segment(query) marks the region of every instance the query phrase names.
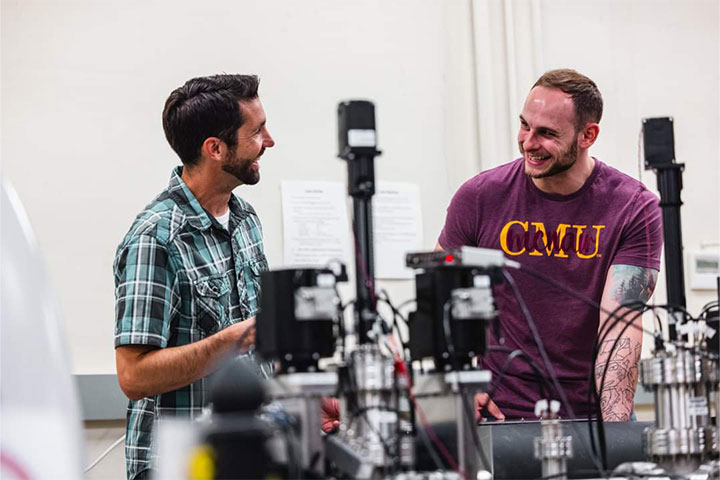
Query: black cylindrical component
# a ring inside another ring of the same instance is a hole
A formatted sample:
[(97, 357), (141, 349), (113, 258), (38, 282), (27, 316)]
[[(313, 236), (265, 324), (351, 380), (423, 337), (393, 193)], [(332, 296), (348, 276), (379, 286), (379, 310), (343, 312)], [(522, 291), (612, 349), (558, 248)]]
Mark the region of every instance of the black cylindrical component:
[(274, 477), (283, 471), (272, 462), (266, 443), (272, 433), (265, 422), (256, 417), (258, 409), (265, 400), (265, 393), (260, 379), (249, 367), (246, 359), (234, 358), (226, 363), (210, 380), (209, 393), (210, 401), (213, 405), (214, 421), (202, 427), (204, 443), (211, 448), (214, 473), (212, 477), (216, 479), (250, 479)]
[[(481, 424), (478, 428), (478, 432), (483, 441), (483, 456), (492, 457), (493, 478), (497, 480), (512, 479), (536, 479), (541, 477), (541, 461), (534, 458), (534, 438), (542, 436), (540, 421), (505, 421)], [(650, 422), (641, 422), (609, 422), (605, 424), (608, 437), (613, 439), (608, 446), (608, 468), (613, 469), (622, 463), (647, 460), (642, 443), (644, 429), (654, 425)], [(573, 457), (567, 461), (568, 478), (597, 478), (601, 475), (590, 456), (590, 449), (582, 446), (589, 444), (588, 428), (585, 420), (561, 420), (564, 434), (573, 436)], [(440, 422), (432, 424), (432, 428), (441, 443), (447, 447), (451, 456), (455, 456), (457, 451), (456, 422)], [(431, 456), (422, 442), (416, 442), (416, 471), (433, 470), (437, 468), (431, 460)], [(445, 468), (452, 468), (446, 464)], [(575, 429), (571, 423), (575, 423)]]
[(355, 199), (369, 199), (375, 194), (374, 157), (370, 156), (360, 156), (348, 162), (348, 194)]
[(240, 479), (281, 478), (284, 468), (274, 463), (266, 444), (272, 433), (266, 424), (254, 415), (245, 414), (241, 415), (222, 415), (212, 425), (206, 434), (205, 441), (210, 447), (213, 453), (214, 472), (213, 479)]
[[(667, 298), (668, 304), (686, 308), (686, 303), (684, 279), (683, 248), (681, 226), (680, 207), (682, 203), (680, 196), (682, 188), (682, 172), (684, 168), (684, 164), (672, 163), (655, 167), (657, 178), (657, 183), (661, 198), (660, 204), (662, 208), (666, 278)], [(677, 340), (676, 324), (670, 323), (669, 328), (669, 340)]]
[(353, 160), (361, 156), (371, 157), (379, 154), (376, 147), (375, 110), (373, 102), (363, 100), (350, 100), (338, 103), (338, 156), (346, 160)]
[(374, 157), (380, 154), (376, 147), (375, 115), (373, 103), (365, 100), (355, 100), (338, 103), (338, 156), (348, 162), (348, 193), (353, 199), (353, 224), (356, 276), (355, 324), (360, 344), (369, 342), (368, 333), (377, 319), (376, 300), (374, 292), (374, 268), (371, 199), (375, 192)]
[(260, 378), (249, 365), (250, 360), (246, 357), (235, 357), (230, 359), (217, 371), (209, 378), (209, 399), (213, 406), (214, 413), (221, 414), (228, 414), (253, 413), (266, 401), (265, 392)]
[[(356, 300), (355, 309), (357, 328), (360, 344), (368, 341), (367, 334), (377, 317), (376, 306), (376, 301), (374, 293), (374, 266), (372, 220), (372, 206), (370, 197), (358, 196), (353, 196), (353, 231), (355, 239)], [(348, 168), (351, 169), (355, 161), (351, 161)]]

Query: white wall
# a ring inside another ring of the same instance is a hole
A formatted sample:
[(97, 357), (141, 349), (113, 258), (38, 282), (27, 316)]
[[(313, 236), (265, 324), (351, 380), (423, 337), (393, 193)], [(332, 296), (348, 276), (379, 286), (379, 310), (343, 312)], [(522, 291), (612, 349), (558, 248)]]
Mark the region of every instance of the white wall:
[[(719, 252), (720, 218), (718, 135), (720, 128), (719, 19), (720, 9), (718, 0), (475, 0), (475, 57), (480, 126), (478, 131), (482, 168), (503, 164), (509, 156), (517, 156), (516, 133), (517, 114), (530, 87), (542, 72), (552, 68), (572, 67), (594, 79), (602, 92), (605, 103), (600, 136), (591, 153), (598, 158), (643, 182), (656, 192), (656, 175), (639, 167), (638, 143), (642, 117), (673, 116), (675, 121), (676, 161), (685, 163), (682, 218), (684, 248), (688, 256), (685, 261), (687, 306), (690, 312), (697, 314), (703, 305), (717, 297), (717, 291), (691, 290), (689, 254), (694, 251)], [(660, 304), (666, 301), (664, 265), (653, 302)]]
[[(263, 157), (261, 184), (237, 191), (256, 206), (264, 225), (268, 257), (273, 265), (281, 264), (282, 240), (279, 182), (286, 179), (345, 180), (345, 165), (336, 158), (335, 104), (342, 99), (363, 97), (376, 102), (379, 145), (384, 154), (376, 162), (377, 179), (415, 182), (421, 186), (425, 246), (434, 246), (450, 196), (461, 182), (480, 169), (480, 151), (484, 167), (505, 162), (515, 154), (512, 104), (519, 105), (536, 75), (548, 67), (572, 66), (596, 79), (607, 101), (602, 135), (594, 154), (630, 174), (637, 175), (637, 136), (641, 116), (672, 115), (676, 118), (676, 148), (679, 161), (686, 161), (683, 219), (687, 247), (718, 239), (718, 8), (716, 0), (593, 0), (462, 0), (340, 1), (336, 0), (230, 1), (2, 0), (2, 173), (12, 181), (25, 204), (43, 248), (66, 321), (75, 373), (114, 373), (112, 263), (114, 251), (136, 213), (165, 186), (172, 166), (179, 163), (164, 139), (159, 116), (168, 93), (192, 76), (226, 72), (251, 72), (261, 74), (261, 95), (277, 146)], [(397, 302), (412, 296), (412, 282), (386, 282)], [(695, 311), (710, 295), (688, 291), (690, 308)], [(654, 186), (652, 174), (643, 171), (643, 180)]]
[[(719, 91), (720, 81), (719, 65), (720, 41), (718, 25), (720, 9), (718, 0), (607, 0), (600, 3), (606, 8), (597, 8), (598, 2), (586, 0), (554, 0), (543, 2), (543, 36), (548, 69), (571, 63), (595, 80), (604, 94), (605, 106), (601, 135), (593, 151), (599, 158), (642, 181), (656, 192), (657, 180), (653, 172), (639, 169), (638, 141), (642, 117), (674, 116), (675, 149), (677, 161), (684, 163), (682, 200), (684, 204), (681, 210), (683, 243), (686, 253), (700, 250), (717, 252), (720, 235), (720, 217), (718, 133), (720, 129)], [(685, 281), (688, 311), (697, 315), (703, 305), (717, 297), (717, 291), (691, 290), (690, 259), (685, 257)], [(666, 302), (665, 278), (663, 265), (655, 298), (656, 303)], [(715, 244), (708, 248), (703, 244)]]
[[(190, 77), (221, 72), (260, 73), (261, 95), (277, 146), (262, 157), (262, 182), (256, 187), (238, 189), (238, 193), (254, 204), (264, 224), (267, 254), (272, 265), (281, 264), (282, 240), (279, 182), (286, 179), (346, 180), (346, 165), (336, 158), (336, 103), (344, 98), (367, 98), (376, 102), (379, 145), (384, 154), (376, 162), (377, 179), (415, 182), (421, 186), (426, 248), (434, 246), (450, 193), (448, 163), (466, 164), (466, 168), (453, 168), (453, 185), (476, 171), (471, 106), (463, 89), (470, 90), (468, 41), (463, 38), (463, 2), (446, 6), (443, 1), (285, 1), (279, 2), (218, 0), (212, 1), (2, 1), (2, 171), (16, 186), (38, 234), (65, 317), (76, 373), (109, 373), (114, 371), (112, 262), (115, 249), (137, 212), (167, 184), (171, 167), (178, 163), (161, 130), (161, 111), (168, 93)], [(412, 282), (396, 282), (389, 288), (398, 302), (412, 296)]]

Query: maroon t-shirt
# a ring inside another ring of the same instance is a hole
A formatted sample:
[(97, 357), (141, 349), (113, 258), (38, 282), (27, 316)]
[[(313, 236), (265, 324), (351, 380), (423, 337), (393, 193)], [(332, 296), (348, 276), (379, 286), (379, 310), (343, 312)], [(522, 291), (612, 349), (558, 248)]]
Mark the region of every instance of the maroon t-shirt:
[[(659, 270), (662, 241), (662, 219), (657, 197), (640, 182), (597, 160), (591, 175), (579, 190), (567, 196), (543, 193), (524, 173), (523, 159), (518, 160), (481, 173), (464, 183), (452, 199), (439, 242), (445, 250), (465, 245), (504, 250), (507, 257), (540, 272), (599, 304), (609, 267), (615, 264), (631, 265)], [(577, 416), (586, 416), (588, 411), (587, 399), (592, 350), (599, 324), (599, 311), (549, 284), (518, 270), (510, 270), (533, 317), (554, 370)], [(534, 419), (534, 404), (541, 397), (537, 381), (525, 362), (515, 359), (492, 397), (508, 418)], [(505, 347), (522, 349), (545, 371), (545, 367), (521, 310), (509, 286), (504, 283), (495, 289), (496, 303), (500, 313), (500, 323)], [(496, 377), (508, 354), (503, 352), (491, 352), (484, 357), (482, 363)], [(488, 344), (498, 344), (491, 332)]]

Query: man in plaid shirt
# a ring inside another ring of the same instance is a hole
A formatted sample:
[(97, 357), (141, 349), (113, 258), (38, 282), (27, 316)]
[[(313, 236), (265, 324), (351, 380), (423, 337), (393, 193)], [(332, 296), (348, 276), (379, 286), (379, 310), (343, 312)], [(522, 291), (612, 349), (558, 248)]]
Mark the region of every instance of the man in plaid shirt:
[(265, 113), (258, 97), (258, 77), (243, 75), (217, 75), (192, 79), (171, 93), (163, 110), (163, 126), (168, 141), (183, 163), (172, 172), (169, 186), (139, 214), (117, 250), (114, 266), (116, 306), (115, 342), (118, 379), (122, 389), (130, 399), (127, 418), (126, 461), (128, 479), (147, 478), (153, 465), (152, 431), (154, 422), (164, 416), (196, 417), (207, 402), (206, 378), (225, 357), (246, 352), (253, 344), (260, 273), (267, 269), (260, 223), (252, 206), (231, 193), (240, 185), (255, 185), (259, 180), (258, 158), (275, 143), (267, 130)]

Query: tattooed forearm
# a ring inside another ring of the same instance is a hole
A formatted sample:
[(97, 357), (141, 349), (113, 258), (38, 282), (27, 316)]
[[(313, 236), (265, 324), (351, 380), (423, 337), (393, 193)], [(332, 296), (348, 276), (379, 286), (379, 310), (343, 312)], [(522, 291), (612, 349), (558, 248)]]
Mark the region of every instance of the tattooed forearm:
[(638, 377), (638, 370), (637, 365), (641, 350), (641, 342), (635, 341), (628, 336), (624, 336), (619, 339), (613, 338), (605, 340), (601, 346), (595, 367), (595, 374), (596, 384), (600, 392), (600, 403), (603, 419), (607, 421), (628, 421), (632, 412), (634, 396)]
[[(601, 302), (602, 309), (598, 332), (601, 343), (595, 363), (595, 377), (600, 396), (602, 415), (605, 420), (616, 421), (628, 421), (632, 411), (634, 397), (638, 376), (637, 366), (641, 351), (642, 337), (641, 327), (642, 323), (640, 312), (632, 313), (629, 308), (617, 308), (636, 300), (644, 304), (652, 295), (656, 283), (658, 272), (653, 269), (627, 265), (612, 265), (608, 272)], [(611, 318), (606, 313), (611, 311), (617, 312)], [(603, 375), (606, 370), (603, 386), (601, 384)], [(634, 326), (627, 326), (628, 321)]]
[(634, 300), (639, 300), (646, 303), (654, 290), (658, 274), (658, 270), (627, 265), (614, 265), (610, 270), (611, 277), (610, 279), (613, 289), (611, 293), (613, 300), (619, 305)]

